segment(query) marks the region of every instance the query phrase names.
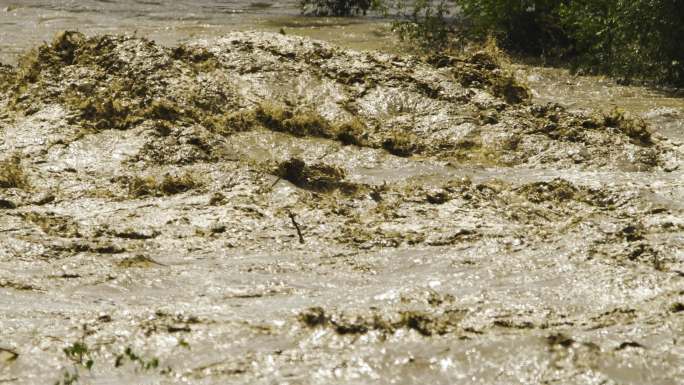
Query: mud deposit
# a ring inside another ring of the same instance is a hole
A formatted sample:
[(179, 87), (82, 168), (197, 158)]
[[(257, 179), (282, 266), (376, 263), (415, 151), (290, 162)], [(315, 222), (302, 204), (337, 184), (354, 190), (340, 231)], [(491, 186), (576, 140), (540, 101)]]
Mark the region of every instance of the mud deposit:
[(680, 140), (623, 111), (574, 111), (557, 104), (537, 104), (492, 52), (478, 52), (466, 57), (416, 57), (350, 51), (307, 39), (264, 33), (238, 33), (168, 49), (141, 38), (60, 33), (53, 41), (26, 54), (17, 65), (0, 69), (0, 383), (177, 384), (328, 384), (391, 383), (498, 384), (679, 384), (684, 377), (684, 167)]

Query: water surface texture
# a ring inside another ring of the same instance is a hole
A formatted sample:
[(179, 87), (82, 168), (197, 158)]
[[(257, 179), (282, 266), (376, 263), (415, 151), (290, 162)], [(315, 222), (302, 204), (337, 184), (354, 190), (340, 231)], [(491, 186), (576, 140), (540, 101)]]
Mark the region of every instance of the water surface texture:
[(55, 33), (62, 30), (76, 30), (89, 34), (112, 33), (135, 33), (140, 36), (148, 37), (162, 44), (171, 44), (197, 37), (217, 36), (231, 31), (257, 29), (277, 32), (282, 28), (297, 34), (317, 36), (352, 48), (376, 48), (388, 45), (383, 41), (388, 39), (388, 26), (380, 21), (368, 19), (359, 20), (332, 18), (322, 18), (314, 19), (299, 17), (298, 1), (214, 1), (208, 0), (186, 1), (162, 0), (138, 0), (106, 1), (100, 0), (66, 1), (32, 0), (24, 1), (4, 1), (0, 2), (0, 62), (14, 62), (19, 54), (28, 48), (45, 41), (51, 40)]
[(619, 86), (604, 78), (574, 76), (563, 70), (517, 65), (509, 69), (531, 86), (530, 97), (517, 87), (515, 97), (492, 86), (504, 80), (509, 65), (487, 52), (476, 52), (437, 66), (395, 51), (386, 21), (371, 19), (301, 18), (291, 3), (195, 1), (26, 1), (0, 3), (0, 60), (13, 66), (0, 66), (0, 384), (660, 384), (684, 384), (684, 103), (672, 95), (641, 87)]

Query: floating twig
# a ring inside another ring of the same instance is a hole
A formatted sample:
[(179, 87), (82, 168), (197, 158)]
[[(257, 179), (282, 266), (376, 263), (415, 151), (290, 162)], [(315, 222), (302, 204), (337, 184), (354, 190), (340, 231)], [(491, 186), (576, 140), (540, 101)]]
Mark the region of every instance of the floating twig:
[(300, 243), (303, 244), (305, 243), (305, 240), (303, 236), (299, 225), (296, 220), (295, 214), (294, 214), (291, 212), (288, 213), (288, 214), (298, 234)]
[(267, 192), (271, 191), (276, 185), (277, 184), (282, 180), (282, 178), (280, 175), (266, 191)]

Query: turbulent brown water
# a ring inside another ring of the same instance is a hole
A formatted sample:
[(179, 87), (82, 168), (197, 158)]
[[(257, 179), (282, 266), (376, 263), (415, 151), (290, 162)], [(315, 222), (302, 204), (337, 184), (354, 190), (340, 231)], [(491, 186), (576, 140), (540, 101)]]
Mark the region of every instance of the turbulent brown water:
[[(681, 384), (684, 377), (684, 185), (681, 99), (638, 87), (621, 87), (599, 78), (573, 77), (559, 70), (501, 64), (491, 52), (426, 60), (391, 53), (355, 51), (291, 34), (312, 35), (359, 49), (389, 38), (381, 22), (298, 18), (291, 7), (228, 2), (48, 2), (8, 3), (2, 21), (2, 60), (9, 63), (42, 40), (51, 42), (28, 54), (19, 67), (0, 67), (0, 383), (175, 384), (255, 383), (326, 384), (389, 383), (500, 384)], [(506, 75), (510, 71), (531, 85), (531, 99)], [(54, 33), (78, 25), (89, 35)], [(129, 32), (137, 27), (139, 37), (92, 34)], [(234, 32), (252, 28), (286, 33)], [(19, 25), (34, 25), (33, 32), (21, 31)]]
[(325, 39), (346, 47), (361, 49), (373, 49), (390, 46), (391, 36), (388, 25), (380, 20), (370, 18), (360, 19), (320, 18), (315, 19), (299, 17), (298, 1), (218, 0), (118, 0), (114, 1), (96, 0), (73, 1), (57, 0), (31, 0), (13, 1), (1, 0), (0, 8), (0, 62), (14, 62), (23, 51), (45, 41), (50, 41), (55, 33), (64, 30), (77, 30), (89, 34), (112, 33), (135, 33), (140, 36), (147, 37), (163, 44), (173, 44), (200, 37), (214, 37), (233, 31), (259, 29), (257, 30), (277, 32), (282, 28), (291, 33)]

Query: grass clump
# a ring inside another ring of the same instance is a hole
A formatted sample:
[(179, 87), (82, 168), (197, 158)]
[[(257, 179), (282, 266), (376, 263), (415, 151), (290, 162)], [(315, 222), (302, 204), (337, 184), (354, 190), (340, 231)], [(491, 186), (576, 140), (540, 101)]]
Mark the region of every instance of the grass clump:
[(210, 130), (222, 135), (227, 136), (237, 132), (242, 132), (251, 130), (256, 124), (256, 119), (255, 112), (251, 110), (243, 110), (239, 111), (220, 114), (210, 115), (203, 120), (202, 124)]
[(361, 146), (365, 145), (364, 136), (367, 130), (366, 125), (359, 119), (355, 117), (355, 118), (343, 123), (338, 124), (334, 129), (336, 133), (336, 139), (345, 145), (352, 145)]
[(508, 60), (504, 53), (500, 50), (495, 40), (489, 39), (482, 49), (460, 61), (455, 61), (454, 74), (459, 83), (466, 87), (475, 87), (488, 89), (495, 96), (502, 98), (509, 104), (518, 104), (527, 102), (531, 100), (531, 92), (528, 86), (518, 81), (511, 70), (507, 69)]
[(114, 366), (118, 368), (124, 365), (126, 361), (132, 362), (137, 364), (140, 370), (146, 371), (156, 369), (159, 367), (159, 359), (156, 357), (149, 358), (145, 358), (138, 354), (134, 352), (130, 346), (125, 348), (124, 352), (116, 357)]
[(253, 115), (255, 119), (268, 129), (275, 131), (288, 133), (298, 137), (310, 136), (336, 140), (346, 145), (365, 145), (363, 137), (367, 129), (365, 125), (357, 118), (338, 124), (332, 124), (316, 112), (309, 109), (304, 109), (294, 112), (282, 105), (267, 102), (259, 105)]
[(187, 192), (202, 185), (191, 173), (187, 172), (180, 175), (174, 175), (166, 174), (161, 179), (153, 176), (147, 176), (145, 177), (137, 176), (127, 180), (128, 194), (132, 197), (157, 196), (168, 196)]
[(189, 115), (175, 101), (164, 98), (158, 98), (142, 101), (136, 96), (136, 86), (129, 80), (117, 80), (110, 83), (104, 88), (93, 92), (87, 89), (81, 90), (69, 89), (62, 101), (66, 106), (77, 113), (77, 121), (81, 122), (85, 127), (96, 131), (109, 129), (126, 130), (146, 120), (174, 122)]
[(11, 188), (28, 189), (30, 186), (26, 175), (21, 165), (19, 157), (14, 157), (8, 160), (0, 161), (0, 188)]
[(255, 112), (256, 119), (266, 127), (274, 131), (285, 132), (299, 137), (312, 136), (326, 138), (334, 138), (335, 134), (333, 128), (324, 118), (314, 111), (308, 110), (302, 110), (297, 112), (293, 112), (281, 105), (267, 102), (259, 105)]
[(382, 147), (391, 154), (402, 157), (408, 157), (419, 151), (420, 149), (418, 138), (413, 133), (402, 131), (393, 131), (382, 143)]
[(312, 111), (305, 110), (295, 113), (289, 118), (282, 122), (284, 131), (288, 132), (296, 136), (311, 136), (327, 138), (333, 137), (334, 135), (332, 128), (328, 122), (318, 114)]
[(63, 351), (68, 358), (75, 363), (83, 366), (89, 370), (93, 368), (94, 362), (91, 356), (88, 346), (83, 342), (79, 341), (63, 349)]
[(79, 120), (87, 122), (86, 127), (95, 130), (115, 129), (124, 130), (139, 122), (141, 119), (124, 100), (119, 93), (112, 88), (108, 88), (107, 90), (96, 95), (88, 96), (84, 94), (73, 92), (69, 93), (63, 100), (64, 104), (72, 110), (77, 112), (77, 116)]

